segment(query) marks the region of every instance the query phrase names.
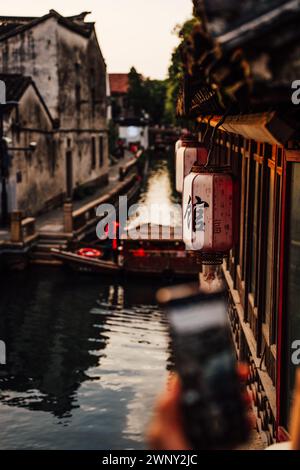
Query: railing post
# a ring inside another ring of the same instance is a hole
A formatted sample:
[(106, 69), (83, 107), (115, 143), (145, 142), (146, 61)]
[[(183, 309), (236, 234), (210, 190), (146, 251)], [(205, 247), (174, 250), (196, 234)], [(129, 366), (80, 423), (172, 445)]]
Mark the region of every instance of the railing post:
[(11, 214), (11, 242), (15, 243), (19, 243), (23, 242), (22, 221), (23, 217), (23, 213), (20, 211), (13, 211)]
[(73, 206), (72, 202), (65, 202), (64, 205), (64, 232), (67, 233), (73, 233)]

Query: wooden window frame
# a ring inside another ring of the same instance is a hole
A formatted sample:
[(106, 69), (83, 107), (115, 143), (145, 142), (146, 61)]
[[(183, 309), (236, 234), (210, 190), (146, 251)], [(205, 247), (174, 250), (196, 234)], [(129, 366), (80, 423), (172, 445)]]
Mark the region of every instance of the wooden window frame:
[(95, 170), (96, 166), (96, 138), (93, 136), (92, 135), (91, 142), (91, 169), (94, 170)]
[(105, 140), (103, 135), (100, 135), (99, 138), (99, 168), (102, 168), (104, 165), (104, 150)]
[(261, 143), (258, 146), (258, 151), (257, 158), (262, 164), (261, 170), (260, 189), (259, 193), (260, 199), (260, 208), (258, 234), (259, 232), (258, 243), (258, 252), (257, 295), (257, 348), (256, 353), (259, 358), (261, 355), (262, 351), (264, 308), (264, 304), (265, 294), (264, 290), (265, 282), (265, 265), (266, 259), (265, 259), (267, 236), (265, 222), (267, 214), (268, 204), (268, 160), (264, 157), (265, 145)]
[(280, 258), (280, 271), (279, 294), (277, 346), (277, 378), (276, 393), (277, 422), (278, 436), (286, 436), (286, 428), (289, 417), (285, 404), (287, 400), (287, 390), (286, 383), (287, 365), (289, 358), (289, 348), (286, 341), (288, 324), (288, 317), (286, 313), (287, 307), (288, 279), (286, 275), (289, 259), (289, 250), (287, 242), (290, 238), (290, 221), (288, 215), (288, 210), (291, 206), (291, 198), (292, 164), (296, 163), (300, 164), (300, 151), (296, 148), (288, 148), (283, 150), (282, 161), (282, 197), (281, 220)]
[[(239, 257), (240, 235), (240, 215), (241, 211), (240, 206), (241, 198), (240, 200), (241, 189), (240, 184), (236, 184), (235, 192), (234, 205), (235, 222), (234, 229), (234, 244), (230, 254), (230, 258), (229, 269), (231, 277), (233, 281), (233, 286), (236, 290), (237, 286), (237, 268), (239, 264)], [(230, 134), (229, 145), (229, 161), (234, 178), (237, 182), (241, 181), (242, 160), (241, 155), (242, 142), (242, 138), (236, 135)]]

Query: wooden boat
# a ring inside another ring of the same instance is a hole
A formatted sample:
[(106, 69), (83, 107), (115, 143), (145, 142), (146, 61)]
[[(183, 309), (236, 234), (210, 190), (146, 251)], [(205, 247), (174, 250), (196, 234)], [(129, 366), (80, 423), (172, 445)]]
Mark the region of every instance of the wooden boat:
[(60, 260), (65, 264), (69, 266), (73, 269), (77, 271), (86, 272), (92, 272), (106, 274), (110, 274), (115, 275), (120, 273), (123, 269), (117, 264), (112, 261), (100, 259), (83, 257), (71, 251), (65, 251), (53, 248), (51, 251), (54, 257)]
[[(178, 279), (182, 280), (187, 279), (194, 279), (198, 277), (199, 273), (199, 267), (191, 253), (185, 251), (185, 246), (182, 240), (181, 229), (164, 226), (146, 224), (127, 231), (121, 238), (119, 247), (117, 252), (106, 248), (106, 253), (108, 260), (97, 257), (91, 258), (78, 254), (82, 252), (83, 242), (70, 245), (70, 251), (65, 251), (57, 249), (51, 249), (53, 256), (72, 268), (78, 271), (117, 275), (132, 276), (138, 278), (142, 277), (160, 279), (164, 281), (168, 281)], [(99, 244), (91, 244), (83, 250), (91, 250), (102, 249), (103, 245)], [(114, 254), (117, 259), (116, 261), (110, 260)], [(137, 230), (140, 238), (136, 239)]]
[[(200, 269), (193, 255), (185, 250), (185, 246), (182, 240), (182, 232), (181, 228), (150, 224), (144, 224), (141, 226), (127, 231), (121, 239), (120, 256), (120, 261), (126, 274), (138, 277), (144, 276), (153, 278), (172, 279), (194, 279), (198, 277)], [(139, 233), (139, 238), (135, 240), (137, 232)]]

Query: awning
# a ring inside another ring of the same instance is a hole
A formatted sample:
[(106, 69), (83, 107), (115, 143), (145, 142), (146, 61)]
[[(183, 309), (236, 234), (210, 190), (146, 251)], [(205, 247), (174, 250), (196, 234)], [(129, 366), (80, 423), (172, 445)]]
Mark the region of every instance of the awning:
[[(254, 114), (234, 116), (228, 116), (219, 128), (221, 130), (233, 134), (237, 134), (247, 139), (251, 139), (259, 142), (280, 145), (284, 145), (289, 140), (291, 140), (295, 132), (295, 129), (291, 127), (285, 122), (277, 116), (276, 112), (269, 112), (271, 113)], [(217, 126), (223, 116), (214, 116), (211, 120), (209, 117), (203, 118), (198, 118), (199, 122), (206, 122), (210, 121), (210, 125), (214, 127)]]

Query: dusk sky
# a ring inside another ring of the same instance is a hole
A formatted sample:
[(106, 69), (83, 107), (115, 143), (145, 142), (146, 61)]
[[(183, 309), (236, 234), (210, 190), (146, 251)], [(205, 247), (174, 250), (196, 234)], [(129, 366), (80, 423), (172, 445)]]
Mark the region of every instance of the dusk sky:
[(178, 38), (172, 33), (174, 26), (190, 17), (192, 12), (192, 0), (63, 0), (43, 0), (39, 2), (31, 0), (13, 0), (1, 4), (0, 15), (27, 16), (39, 16), (47, 13), (52, 8), (64, 15), (73, 15), (85, 11), (93, 12), (87, 19), (91, 21), (96, 21), (99, 42), (110, 72), (127, 72), (133, 64), (143, 75), (153, 78), (165, 78), (167, 71), (172, 51), (178, 42)]

